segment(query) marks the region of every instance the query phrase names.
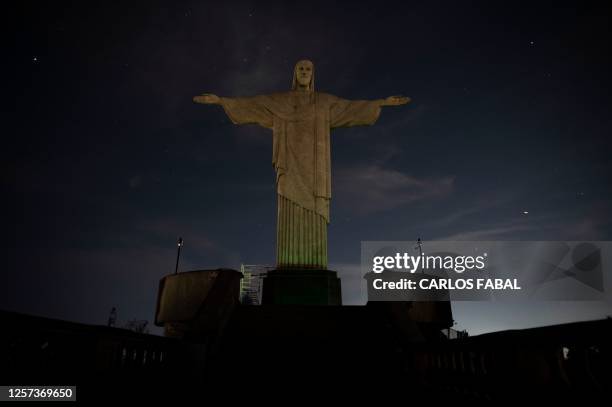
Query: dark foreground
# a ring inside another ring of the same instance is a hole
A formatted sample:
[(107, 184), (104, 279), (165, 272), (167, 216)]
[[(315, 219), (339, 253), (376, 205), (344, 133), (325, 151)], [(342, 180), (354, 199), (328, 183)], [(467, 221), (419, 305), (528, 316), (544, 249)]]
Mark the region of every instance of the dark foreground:
[(532, 400), (536, 398), (567, 401), (593, 400), (612, 385), (612, 319), (494, 333), (459, 339), (448, 339), (430, 325), (401, 320), (392, 305), (373, 304), (364, 306), (238, 306), (218, 336), (177, 339), (135, 333), (122, 329), (80, 324), (0, 311), (2, 330), (0, 346), (0, 385), (77, 385), (78, 400), (161, 399), (195, 398), (205, 400), (218, 396), (228, 400), (248, 402), (284, 393), (302, 399), (325, 400), (329, 397), (418, 400), (440, 401), (461, 400)]

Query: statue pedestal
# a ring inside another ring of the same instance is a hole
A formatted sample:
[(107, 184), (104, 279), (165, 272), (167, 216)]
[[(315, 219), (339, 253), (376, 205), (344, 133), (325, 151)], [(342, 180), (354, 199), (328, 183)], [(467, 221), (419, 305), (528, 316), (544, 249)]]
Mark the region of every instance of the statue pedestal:
[(341, 305), (341, 283), (335, 271), (316, 269), (277, 269), (267, 273), (263, 280), (262, 305), (269, 305), (273, 304), (280, 305)]

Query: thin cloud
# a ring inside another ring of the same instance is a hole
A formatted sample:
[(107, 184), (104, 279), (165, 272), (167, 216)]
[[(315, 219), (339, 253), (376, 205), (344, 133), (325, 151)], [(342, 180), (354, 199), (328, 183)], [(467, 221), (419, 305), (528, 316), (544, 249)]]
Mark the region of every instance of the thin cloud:
[(201, 225), (197, 226), (192, 222), (175, 219), (158, 218), (146, 220), (135, 226), (138, 230), (152, 237), (173, 239), (172, 241), (180, 235), (185, 238), (188, 237), (189, 245), (196, 250), (217, 250), (221, 249), (214, 241), (205, 234), (204, 229)]
[(495, 238), (503, 238), (518, 233), (530, 231), (536, 229), (535, 227), (527, 225), (513, 225), (494, 228), (477, 230), (455, 234), (437, 239), (435, 240), (450, 240), (463, 241), (491, 240)]
[(336, 187), (335, 191), (341, 201), (350, 203), (352, 210), (359, 214), (368, 214), (380, 211), (385, 211), (418, 201), (429, 199), (434, 199), (447, 196), (452, 192), (454, 184), (454, 177), (450, 176), (418, 178), (396, 170), (383, 168), (379, 165), (370, 165), (368, 166), (356, 167), (339, 170), (334, 179)]
[[(447, 227), (452, 225), (463, 219), (480, 214), (488, 210), (503, 207), (517, 200), (520, 195), (520, 191), (499, 191), (497, 190), (492, 193), (481, 193), (481, 195), (474, 197), (468, 202), (470, 206), (458, 208), (454, 211), (441, 216), (437, 217), (429, 222), (429, 226), (432, 228)], [(457, 208), (454, 204), (452, 208)]]

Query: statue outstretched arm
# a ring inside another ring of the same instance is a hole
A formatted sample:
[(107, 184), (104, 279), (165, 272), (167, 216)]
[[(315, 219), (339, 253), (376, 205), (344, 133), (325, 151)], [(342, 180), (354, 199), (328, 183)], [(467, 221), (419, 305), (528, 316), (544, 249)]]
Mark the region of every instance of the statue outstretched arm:
[(411, 98), (399, 95), (395, 95), (397, 96), (390, 96), (386, 98), (381, 100), (380, 103), (381, 106), (397, 106), (406, 104), (410, 102), (411, 102)]
[(264, 96), (242, 97), (231, 98), (227, 97), (220, 97), (213, 94), (207, 93), (193, 97), (193, 101), (197, 103), (206, 104), (217, 104), (223, 107), (227, 115), (233, 123), (238, 125), (245, 124), (256, 124), (266, 128), (272, 128), (273, 124), (273, 115), (264, 100)]
[(214, 94), (205, 93), (201, 95), (199, 95), (194, 97), (193, 100), (195, 103), (206, 104), (220, 104), (222, 99), (218, 96)]
[(350, 100), (334, 97), (333, 102), (330, 108), (330, 127), (334, 128), (339, 127), (348, 127), (374, 124), (378, 119), (382, 106), (397, 106), (407, 104), (411, 99), (403, 96), (391, 96), (384, 99), (368, 100)]

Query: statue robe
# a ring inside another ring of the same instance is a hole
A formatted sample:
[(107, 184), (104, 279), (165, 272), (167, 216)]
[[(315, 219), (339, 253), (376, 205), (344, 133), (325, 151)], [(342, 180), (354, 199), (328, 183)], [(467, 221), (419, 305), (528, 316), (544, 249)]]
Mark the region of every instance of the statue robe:
[(234, 98), (221, 97), (221, 104), (233, 124), (256, 124), (273, 130), (273, 153), (272, 162), (277, 174), (276, 181), (278, 198), (277, 267), (327, 268), (327, 225), (329, 221), (329, 204), (331, 193), (330, 132), (331, 128), (375, 124), (381, 111), (380, 102), (360, 100), (353, 101), (339, 98), (333, 95), (316, 92), (291, 91), (282, 93)]

